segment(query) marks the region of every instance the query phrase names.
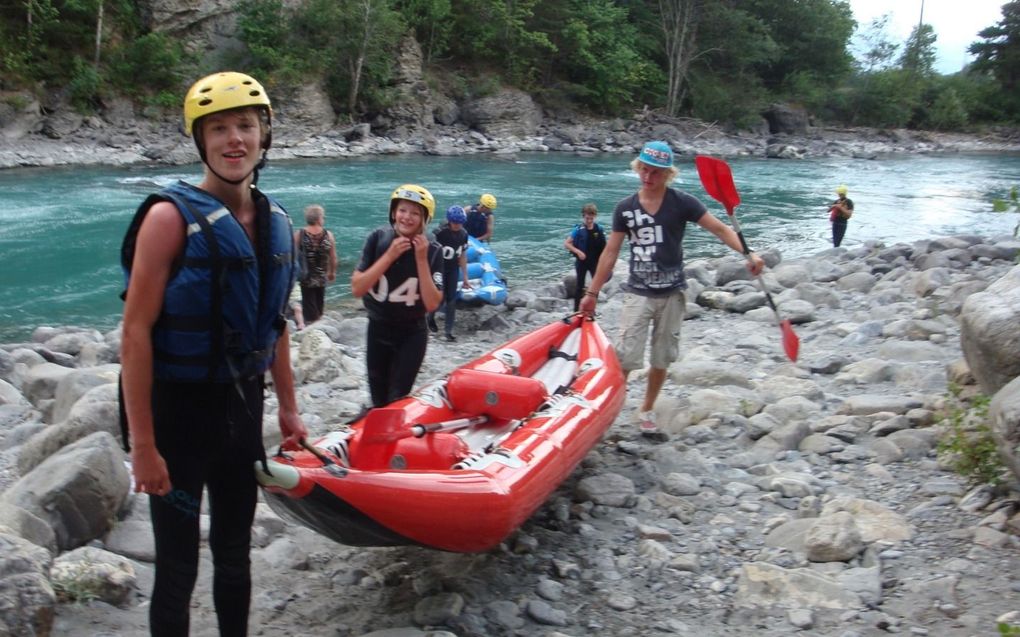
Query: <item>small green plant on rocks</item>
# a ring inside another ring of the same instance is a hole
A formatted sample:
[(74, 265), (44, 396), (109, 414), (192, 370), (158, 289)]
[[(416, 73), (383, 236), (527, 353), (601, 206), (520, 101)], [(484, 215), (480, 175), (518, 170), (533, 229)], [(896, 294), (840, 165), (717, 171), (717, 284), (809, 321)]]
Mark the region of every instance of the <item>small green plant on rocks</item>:
[(85, 604), (100, 598), (100, 591), (102, 584), (91, 571), (94, 562), (90, 560), (85, 560), (74, 565), (65, 576), (54, 579), (52, 583), (55, 592), (59, 600), (64, 602)]
[(941, 422), (945, 426), (937, 447), (939, 455), (947, 458), (954, 470), (977, 484), (988, 484), (994, 487), (1004, 483), (1005, 468), (998, 454), (997, 446), (988, 423), (988, 408), (990, 400), (987, 396), (978, 394), (967, 400), (962, 399), (960, 387), (950, 383), (948, 400)]
[[(1011, 188), (1008, 199), (993, 199), (993, 211), (998, 212), (1015, 212), (1020, 213), (1020, 194), (1018, 194), (1018, 188), (1015, 186)], [(1020, 221), (1014, 229), (1014, 237), (1020, 237)]]
[(996, 626), (1001, 637), (1020, 637), (1020, 626), (1015, 625), (1004, 622), (999, 622)]

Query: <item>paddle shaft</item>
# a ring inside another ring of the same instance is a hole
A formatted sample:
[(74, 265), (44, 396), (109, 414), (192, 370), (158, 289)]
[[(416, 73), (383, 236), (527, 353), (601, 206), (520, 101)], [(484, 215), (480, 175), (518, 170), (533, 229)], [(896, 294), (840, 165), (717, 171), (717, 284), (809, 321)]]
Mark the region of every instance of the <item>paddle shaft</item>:
[[(746, 241), (739, 223), (732, 209), (727, 209), (727, 213), (740, 242), (744, 256), (748, 263), (753, 266), (754, 262), (751, 256), (751, 252)], [(782, 323), (782, 319), (779, 313), (778, 309), (771, 296), (760, 273), (754, 275), (766, 299), (767, 303), (774, 313), (778, 323)]]
[(456, 430), (484, 423), (488, 421), (488, 416), (474, 416), (476, 417), (464, 418), (428, 424), (416, 424), (411, 427), (411, 432), (414, 437), (421, 438), (427, 433), (431, 433)]

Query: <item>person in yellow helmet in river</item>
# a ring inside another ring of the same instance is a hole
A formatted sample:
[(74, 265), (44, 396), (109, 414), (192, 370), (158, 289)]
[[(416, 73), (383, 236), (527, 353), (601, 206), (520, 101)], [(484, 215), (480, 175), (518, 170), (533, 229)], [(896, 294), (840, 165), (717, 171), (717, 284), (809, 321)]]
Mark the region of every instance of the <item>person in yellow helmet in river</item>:
[(486, 242), (490, 241), (493, 234), (494, 222), (494, 212), (497, 206), (497, 201), (495, 196), (489, 193), (485, 193), (480, 196), (478, 204), (467, 207), (467, 219), (464, 226), (470, 236)]
[(847, 185), (839, 185), (836, 189), (837, 199), (830, 204), (830, 220), (832, 227), (832, 239), (834, 247), (839, 247), (845, 235), (847, 228), (847, 223), (853, 213), (854, 207), (853, 201), (847, 197), (848, 189)]

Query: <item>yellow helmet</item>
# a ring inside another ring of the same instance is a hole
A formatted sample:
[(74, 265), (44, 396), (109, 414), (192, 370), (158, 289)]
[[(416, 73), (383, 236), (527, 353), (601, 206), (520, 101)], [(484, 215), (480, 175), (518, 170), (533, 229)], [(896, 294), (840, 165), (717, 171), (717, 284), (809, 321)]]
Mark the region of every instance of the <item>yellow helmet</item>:
[(848, 192), (848, 187), (845, 185), (839, 185), (835, 190), (836, 194), (840, 195), (842, 196), (847, 194)]
[(390, 223), (395, 222), (394, 210), (396, 206), (397, 200), (407, 200), (421, 205), (426, 209), (426, 214), (424, 224), (430, 223), (433, 217), (435, 208), (435, 199), (429, 191), (421, 186), (413, 184), (404, 184), (395, 189), (391, 196), (390, 209)]
[[(263, 86), (253, 78), (245, 74), (237, 72), (221, 72), (200, 79), (189, 89), (184, 102), (184, 121), (185, 133), (191, 137), (195, 121), (208, 114), (248, 106), (263, 107), (268, 114), (271, 122), (272, 110), (269, 98)], [(264, 144), (268, 149), (268, 141)]]
[(485, 193), (481, 195), (478, 204), (490, 210), (495, 210), (497, 206), (497, 202), (496, 197), (489, 193)]

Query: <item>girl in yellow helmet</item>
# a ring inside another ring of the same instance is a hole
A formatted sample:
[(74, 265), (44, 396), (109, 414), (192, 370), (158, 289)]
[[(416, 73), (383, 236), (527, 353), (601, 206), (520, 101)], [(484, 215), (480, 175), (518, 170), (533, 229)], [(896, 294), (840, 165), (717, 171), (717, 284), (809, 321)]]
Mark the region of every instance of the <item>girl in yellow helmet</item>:
[(433, 278), (442, 273), (442, 249), (425, 236), (425, 230), (435, 211), (435, 200), (428, 190), (418, 185), (406, 184), (395, 189), (390, 198), (389, 226), (376, 229), (365, 240), (361, 260), (352, 275), (352, 295), (363, 299), (369, 319), (366, 347), (366, 359), (370, 391), (373, 407), (383, 406), (410, 393), (424, 357), (427, 345), (426, 315), (438, 308), (443, 297)]

